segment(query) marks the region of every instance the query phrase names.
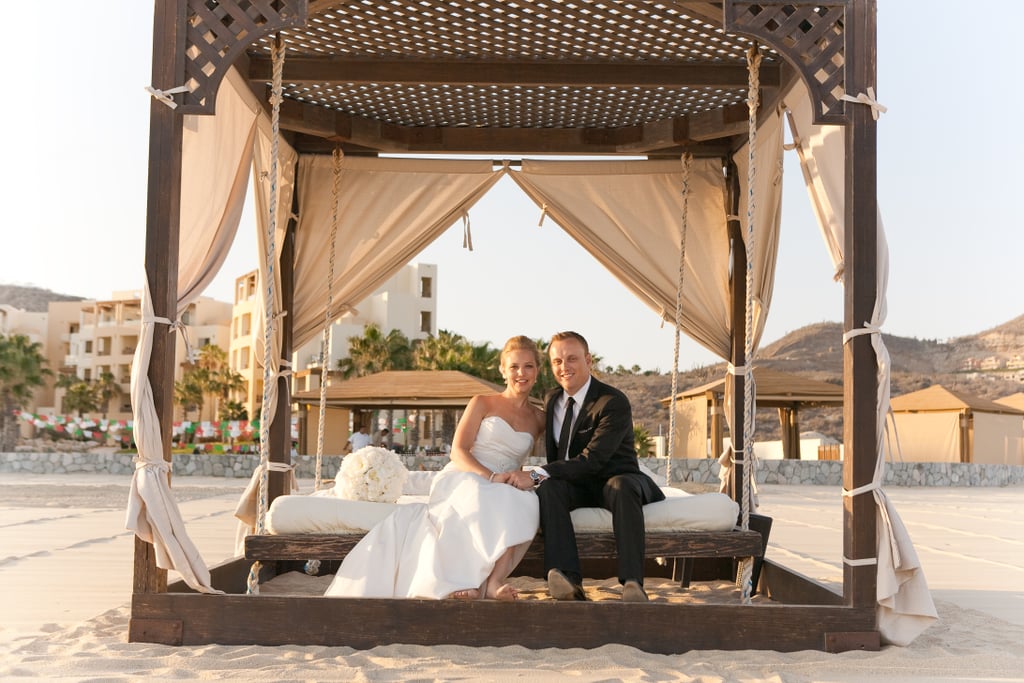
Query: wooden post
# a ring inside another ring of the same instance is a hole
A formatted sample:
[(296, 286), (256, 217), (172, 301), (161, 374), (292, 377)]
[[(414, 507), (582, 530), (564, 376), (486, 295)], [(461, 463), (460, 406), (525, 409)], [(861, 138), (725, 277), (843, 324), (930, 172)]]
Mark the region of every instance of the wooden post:
[[(275, 418), (270, 428), (269, 441), (269, 462), (291, 463), (291, 409), (290, 392), (291, 376), (287, 374), (275, 379), (277, 383), (277, 402)], [(282, 310), (286, 312), (294, 311), (294, 282), (295, 222), (290, 218), (284, 235), (279, 264), (281, 287)], [(281, 327), (281, 359), (290, 365), (292, 356), (293, 337), (292, 333), (294, 316), (285, 315), (278, 319)], [(290, 490), (287, 484), (290, 480), (284, 472), (270, 471), (268, 477), (268, 506), (277, 496), (290, 494)]]
[[(734, 217), (739, 216), (740, 186), (736, 166), (730, 161), (727, 168), (727, 195), (731, 216), (728, 220), (728, 233), (732, 248), (732, 257), (730, 287), (731, 315), (732, 320), (730, 361), (736, 369), (744, 367), (747, 361), (745, 354), (746, 316), (746, 274), (747, 254), (740, 220)], [(726, 383), (732, 383), (733, 389), (732, 424), (730, 434), (734, 456), (742, 459), (746, 439), (744, 419), (745, 374), (738, 371), (726, 378)], [(731, 483), (733, 499), (742, 504), (744, 467), (750, 463), (738, 463), (733, 466)]]
[(722, 403), (720, 402), (718, 393), (714, 391), (709, 391), (705, 394), (708, 402), (710, 414), (710, 439), (712, 446), (712, 450), (711, 457), (717, 459), (721, 454), (723, 449), (724, 437), (723, 422), (722, 418), (724, 414)]
[[(151, 101), (145, 257), (145, 273), (149, 284), (155, 316), (172, 320), (176, 319), (183, 124), (182, 115), (154, 97)], [(185, 0), (155, 0), (152, 60), (152, 86), (166, 91), (183, 83), (185, 69), (184, 53), (186, 17)], [(175, 338), (164, 325), (156, 325), (148, 374), (162, 436), (163, 458), (171, 462), (171, 435), (173, 419), (173, 399)], [(135, 536), (133, 593), (165, 592), (167, 584), (167, 571), (156, 567), (154, 547)]]
[[(844, 331), (860, 329), (872, 318), (877, 292), (877, 229), (877, 131), (871, 108), (862, 104), (847, 103), (851, 120), (845, 131), (846, 161), (844, 231)], [(844, 438), (846, 455), (843, 471), (844, 489), (851, 490), (870, 483), (873, 479), (879, 445), (876, 440), (877, 362), (869, 333), (851, 338), (844, 346)], [(847, 13), (846, 92), (854, 96), (876, 85), (876, 0), (851, 0)], [(844, 557), (853, 560), (877, 557), (876, 506), (873, 495), (868, 493), (844, 498)], [(876, 604), (876, 565), (851, 566), (844, 563), (844, 600), (849, 607), (870, 607)]]

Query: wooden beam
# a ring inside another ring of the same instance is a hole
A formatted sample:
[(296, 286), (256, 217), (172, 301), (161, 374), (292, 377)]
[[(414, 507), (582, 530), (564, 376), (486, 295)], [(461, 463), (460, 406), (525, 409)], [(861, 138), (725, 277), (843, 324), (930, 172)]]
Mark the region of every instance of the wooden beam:
[(674, 7), (688, 16), (702, 20), (711, 25), (721, 28), (724, 21), (723, 10), (721, 2), (703, 2), (691, 0), (668, 0), (667, 5)]
[[(591, 128), (556, 129), (552, 128), (513, 129), (505, 128), (449, 128), (400, 126), (292, 100), (286, 100), (281, 104), (280, 123), (282, 130), (322, 139), (317, 151), (329, 151), (338, 144), (353, 145), (366, 151), (390, 153), (563, 154), (648, 154), (687, 149), (697, 156), (720, 156), (728, 151), (733, 136), (747, 134), (746, 105), (740, 104), (691, 116), (665, 120), (638, 126), (599, 129)], [(300, 145), (300, 151), (311, 151), (310, 147)]]
[[(647, 557), (737, 557), (758, 556), (763, 553), (763, 538), (757, 531), (734, 531), (713, 532), (695, 531), (667, 532), (648, 531), (645, 538), (645, 553)], [(344, 534), (285, 534), (248, 536), (245, 541), (245, 558), (252, 560), (302, 560), (313, 559), (330, 560), (343, 559), (362, 537), (361, 533)], [(580, 532), (577, 536), (581, 556), (590, 559), (615, 559), (618, 555), (614, 534), (610, 532)], [(524, 559), (543, 559), (543, 540), (539, 535), (527, 550)]]
[[(177, 320), (177, 291), (183, 126), (182, 116), (162, 101), (151, 98), (145, 255), (145, 269), (155, 316), (169, 320)], [(152, 86), (165, 91), (181, 83), (185, 69), (184, 56), (186, 9), (184, 0), (155, 0), (152, 64)], [(162, 437), (163, 460), (171, 462), (171, 437), (173, 417), (173, 389), (175, 373), (175, 335), (168, 334), (166, 326), (158, 325), (154, 336), (147, 375), (152, 388), (154, 406)], [(154, 546), (135, 537), (134, 549), (133, 593), (166, 591), (167, 571), (156, 567)]]
[[(360, 599), (232, 595), (158, 594), (132, 596), (132, 620), (160, 627), (132, 632), (133, 641), (160, 642), (190, 646), (212, 643), (274, 645), (339, 646), (366, 649), (389, 643), (420, 645), (452, 644), (479, 647), (523, 646), (529, 648), (592, 648), (611, 643), (625, 644), (652, 653), (671, 654), (700, 649), (726, 649), (791, 651), (828, 649), (829, 643), (863, 645), (843, 634), (874, 632), (874, 610), (812, 605), (688, 605), (657, 603), (622, 603), (618, 601), (561, 602), (552, 600), (520, 600), (514, 603), (491, 601)], [(572, 628), (550, 629), (552, 623), (572, 623)]]
[[(844, 278), (844, 331), (860, 330), (873, 318), (876, 299), (878, 294), (877, 128), (869, 106), (853, 104), (845, 131)], [(878, 438), (877, 401), (878, 392), (877, 359), (870, 334), (854, 335), (843, 347), (844, 373), (844, 431), (845, 457), (843, 471), (843, 487), (851, 490), (870, 484), (873, 478), (881, 444)], [(876, 0), (852, 0), (845, 29), (847, 33), (847, 82), (853, 94), (876, 86)], [(873, 494), (868, 493), (844, 498), (844, 557), (854, 561), (877, 557), (876, 504)], [(865, 607), (876, 604), (876, 564), (853, 566), (844, 562), (844, 595), (848, 606)]]
[[(746, 87), (749, 78), (745, 65), (682, 62), (670, 63), (652, 61), (640, 63), (623, 62), (445, 59), (378, 59), (333, 56), (317, 57), (294, 55), (287, 58), (283, 68), (283, 81), (296, 84), (322, 84), (326, 83), (505, 86), (512, 85), (527, 87), (547, 86), (638, 87), (704, 87), (731, 88)], [(272, 79), (272, 61), (267, 57), (251, 57), (248, 74), (250, 80), (266, 83)], [(780, 83), (779, 65), (766, 65), (761, 68), (760, 81), (765, 87), (778, 87)]]
[[(740, 194), (740, 182), (736, 165), (730, 157), (727, 167), (727, 203), (730, 208), (727, 228), (731, 246), (731, 274), (729, 282), (730, 291), (731, 337), (730, 362), (734, 368), (743, 368), (747, 362), (745, 345), (746, 329), (746, 270), (748, 257), (742, 232), (742, 225), (739, 219)], [(744, 459), (745, 439), (753, 437), (745, 433), (744, 405), (745, 373), (735, 372), (725, 379), (733, 385), (733, 401), (730, 434), (734, 458)], [(731, 491), (733, 499), (742, 505), (744, 467), (750, 463), (735, 463), (732, 468)]]

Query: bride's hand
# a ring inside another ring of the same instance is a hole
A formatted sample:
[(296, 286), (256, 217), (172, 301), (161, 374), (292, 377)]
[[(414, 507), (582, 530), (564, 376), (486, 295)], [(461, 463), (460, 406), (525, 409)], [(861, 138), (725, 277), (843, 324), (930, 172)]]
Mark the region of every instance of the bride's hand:
[(495, 474), (491, 480), (494, 483), (510, 483), (511, 472), (500, 472)]

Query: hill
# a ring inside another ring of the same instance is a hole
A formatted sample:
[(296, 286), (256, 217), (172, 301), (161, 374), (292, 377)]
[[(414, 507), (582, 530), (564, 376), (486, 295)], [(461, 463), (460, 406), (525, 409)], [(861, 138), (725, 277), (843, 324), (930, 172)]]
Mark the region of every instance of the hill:
[[(999, 359), (1003, 364), (1015, 357), (1024, 357), (1024, 314), (1006, 323), (980, 333), (951, 339), (944, 342), (882, 334), (892, 362), (891, 387), (894, 396), (938, 384), (988, 399), (995, 399), (1024, 390), (1024, 370), (980, 372), (964, 370), (969, 360)], [(835, 384), (842, 384), (842, 327), (840, 323), (825, 322), (805, 326), (761, 347), (756, 365), (794, 373)], [(642, 424), (654, 435), (668, 433), (669, 414), (659, 401), (671, 395), (671, 375), (602, 375), (607, 381), (623, 390), (632, 400), (635, 422)], [(818, 408), (801, 410), (801, 431), (817, 431), (837, 439), (842, 439), (842, 408)], [(726, 371), (725, 362), (680, 373), (678, 385), (680, 391), (723, 377)], [(757, 416), (757, 439), (770, 440), (779, 438), (778, 418), (775, 410), (760, 410)]]
[(54, 301), (82, 301), (84, 297), (57, 293), (47, 289), (37, 287), (6, 284), (0, 284), (0, 305), (5, 304), (29, 312), (46, 312), (48, 303)]
[[(1024, 390), (1023, 372), (964, 372), (969, 360), (999, 359), (1003, 364), (1015, 357), (1024, 357), (1024, 314), (1013, 320), (985, 331), (944, 341), (913, 338), (882, 334), (892, 362), (892, 392), (894, 396), (938, 384), (988, 399), (995, 399)], [(835, 384), (842, 384), (842, 325), (835, 322), (823, 322), (800, 328), (771, 343), (764, 343), (758, 354), (756, 365), (799, 374)], [(672, 393), (671, 374), (600, 374), (605, 380), (624, 391), (632, 401), (634, 421), (646, 427), (652, 435), (668, 434), (669, 412), (660, 402)], [(42, 288), (0, 284), (0, 304), (8, 304), (27, 311), (45, 312), (49, 301), (79, 301), (84, 297), (56, 293)], [(802, 409), (800, 417), (802, 431), (817, 431), (837, 439), (842, 439), (842, 411), (838, 408)], [(725, 362), (680, 372), (677, 384), (680, 391), (707, 383), (725, 375)], [(757, 439), (764, 440), (779, 439), (778, 417), (774, 410), (761, 410), (757, 417)]]

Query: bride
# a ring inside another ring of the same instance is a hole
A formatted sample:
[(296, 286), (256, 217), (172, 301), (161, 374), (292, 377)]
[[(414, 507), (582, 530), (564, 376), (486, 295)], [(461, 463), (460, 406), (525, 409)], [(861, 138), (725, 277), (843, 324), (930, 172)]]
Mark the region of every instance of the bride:
[(456, 430), (449, 464), (434, 479), (427, 504), (403, 504), (366, 534), (346, 557), (325, 595), (352, 597), (388, 597), (516, 600), (517, 592), (505, 580), (524, 555), (539, 527), (538, 499), (532, 489), (518, 490), (510, 473), (521, 468), (544, 429), (544, 413), (528, 401), (540, 370), (541, 356), (536, 344), (525, 335), (508, 339), (500, 354), (500, 370), (507, 386), (501, 394), (475, 396), (470, 400)]

